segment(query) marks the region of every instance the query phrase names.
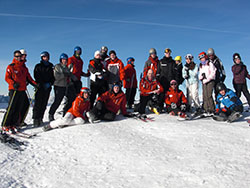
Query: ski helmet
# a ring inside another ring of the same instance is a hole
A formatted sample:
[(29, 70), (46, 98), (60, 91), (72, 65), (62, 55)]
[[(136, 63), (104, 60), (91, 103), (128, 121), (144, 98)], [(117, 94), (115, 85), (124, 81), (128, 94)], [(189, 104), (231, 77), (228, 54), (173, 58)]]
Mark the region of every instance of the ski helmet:
[(45, 56), (49, 58), (50, 56), (48, 52), (47, 51), (43, 51), (40, 56), (41, 56), (41, 58)]
[(100, 51), (98, 49), (96, 52), (95, 50), (94, 57), (98, 55), (98, 54), (101, 55)]
[(81, 92), (80, 90), (80, 95), (83, 95), (83, 93), (87, 93), (90, 94), (90, 89), (86, 87), (82, 87)]
[(216, 89), (218, 93), (219, 92), (223, 90), (225, 90), (225, 92), (227, 88), (224, 83), (219, 83), (216, 85)]
[(209, 48), (207, 51), (207, 55), (214, 55), (215, 53), (213, 48)]
[(127, 58), (127, 64), (132, 64), (130, 63), (136, 60), (132, 57), (128, 57), (130, 58)]
[(150, 56), (152, 54), (158, 55), (157, 54), (157, 52), (155, 48), (151, 48), (149, 51)]
[(81, 55), (82, 51), (81, 47), (77, 46), (74, 48), (74, 53), (75, 55), (76, 51), (80, 51), (80, 54), (78, 55)]
[(102, 46), (101, 49), (101, 51), (103, 51), (107, 53), (108, 51), (108, 50), (107, 46)]
[(20, 51), (22, 55), (27, 55), (27, 53), (25, 49), (21, 49), (18, 51)]
[(198, 56), (199, 59), (205, 58), (207, 61), (208, 58), (205, 52), (201, 52)]
[(63, 52), (60, 56), (60, 62), (61, 60), (62, 59), (68, 59), (68, 55), (64, 53)]
[(180, 61), (181, 63), (182, 59), (181, 56), (176, 56), (175, 59), (175, 61)]
[(172, 52), (170, 48), (166, 48), (164, 51), (164, 53), (171, 53)]
[(115, 86), (118, 86), (120, 89), (122, 86), (121, 81), (116, 81), (118, 82), (114, 82), (112, 86), (112, 90)]
[(234, 53), (233, 56), (233, 60), (238, 59), (242, 60), (241, 59), (240, 54), (238, 53)]
[(188, 59), (193, 60), (193, 55), (191, 54), (187, 54), (185, 57), (185, 59)]

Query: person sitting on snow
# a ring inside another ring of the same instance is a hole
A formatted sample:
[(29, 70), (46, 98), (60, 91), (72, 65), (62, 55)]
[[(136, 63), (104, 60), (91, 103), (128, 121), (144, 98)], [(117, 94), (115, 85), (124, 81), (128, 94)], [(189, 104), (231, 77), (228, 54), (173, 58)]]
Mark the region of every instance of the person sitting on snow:
[(163, 88), (159, 82), (155, 78), (153, 69), (149, 69), (146, 76), (142, 78), (139, 85), (140, 93), (140, 103), (135, 107), (135, 111), (138, 111), (140, 115), (141, 115), (145, 114), (145, 110), (148, 103), (151, 109), (154, 113), (159, 114), (159, 95), (163, 93)]
[(83, 87), (80, 91), (80, 93), (76, 98), (72, 104), (71, 108), (68, 110), (64, 117), (61, 118), (51, 122), (50, 124), (43, 127), (43, 130), (46, 131), (50, 130), (55, 128), (62, 127), (69, 125), (74, 125), (83, 124), (87, 121), (87, 117), (85, 115), (90, 109), (90, 101), (89, 99), (90, 91), (87, 87)]
[(87, 117), (89, 118), (90, 123), (95, 123), (101, 120), (104, 120), (111, 121), (115, 120), (116, 115), (120, 109), (125, 118), (126, 117), (131, 117), (131, 115), (127, 113), (126, 108), (126, 97), (122, 90), (121, 89), (121, 82), (115, 82), (110, 90), (102, 94), (97, 98), (97, 102), (96, 103), (89, 113), (87, 113)]
[(228, 120), (230, 122), (237, 120), (240, 116), (240, 115), (243, 111), (243, 105), (241, 101), (237, 96), (232, 90), (227, 88), (224, 83), (218, 83), (216, 87), (217, 92), (218, 92), (216, 108), (216, 112), (213, 118), (215, 120), (220, 121), (224, 121)]
[(185, 96), (182, 91), (178, 89), (178, 84), (176, 80), (171, 80), (170, 85), (170, 87), (168, 91), (166, 92), (165, 97), (165, 101), (167, 112), (171, 115), (177, 115), (183, 118), (187, 117), (186, 116), (185, 111), (186, 113), (187, 105), (187, 100)]

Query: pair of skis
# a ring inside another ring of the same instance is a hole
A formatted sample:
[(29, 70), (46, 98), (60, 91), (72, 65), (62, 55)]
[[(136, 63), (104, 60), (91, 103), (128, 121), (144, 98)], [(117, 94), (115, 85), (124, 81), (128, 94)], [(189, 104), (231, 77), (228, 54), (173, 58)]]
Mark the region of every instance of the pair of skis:
[(136, 113), (133, 113), (131, 114), (134, 119), (139, 120), (145, 122), (153, 122), (154, 120), (154, 118), (150, 117), (146, 116), (148, 115)]
[(17, 140), (17, 139), (12, 136), (11, 136), (8, 134), (4, 133), (0, 133), (0, 142), (7, 146), (8, 147), (9, 147), (15, 150), (21, 151), (25, 150), (21, 147), (26, 145), (25, 142)]

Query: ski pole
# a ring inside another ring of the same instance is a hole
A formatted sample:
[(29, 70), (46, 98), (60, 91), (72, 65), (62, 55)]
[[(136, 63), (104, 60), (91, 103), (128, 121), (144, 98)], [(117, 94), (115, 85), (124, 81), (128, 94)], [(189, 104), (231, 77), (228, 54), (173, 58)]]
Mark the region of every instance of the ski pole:
[(9, 114), (9, 112), (13, 103), (17, 90), (14, 90), (14, 92), (12, 96), (11, 100), (8, 107), (4, 120), (2, 124), (2, 129), (5, 125), (6, 121)]

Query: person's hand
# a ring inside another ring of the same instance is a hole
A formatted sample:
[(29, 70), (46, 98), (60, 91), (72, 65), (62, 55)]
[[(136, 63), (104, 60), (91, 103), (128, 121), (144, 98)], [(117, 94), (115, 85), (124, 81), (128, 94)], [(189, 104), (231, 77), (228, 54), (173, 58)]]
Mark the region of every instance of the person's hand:
[(172, 109), (176, 109), (177, 108), (177, 104), (175, 103), (171, 103), (171, 107)]
[(18, 89), (20, 86), (20, 84), (16, 82), (13, 84), (14, 89), (17, 90), (18, 90)]

